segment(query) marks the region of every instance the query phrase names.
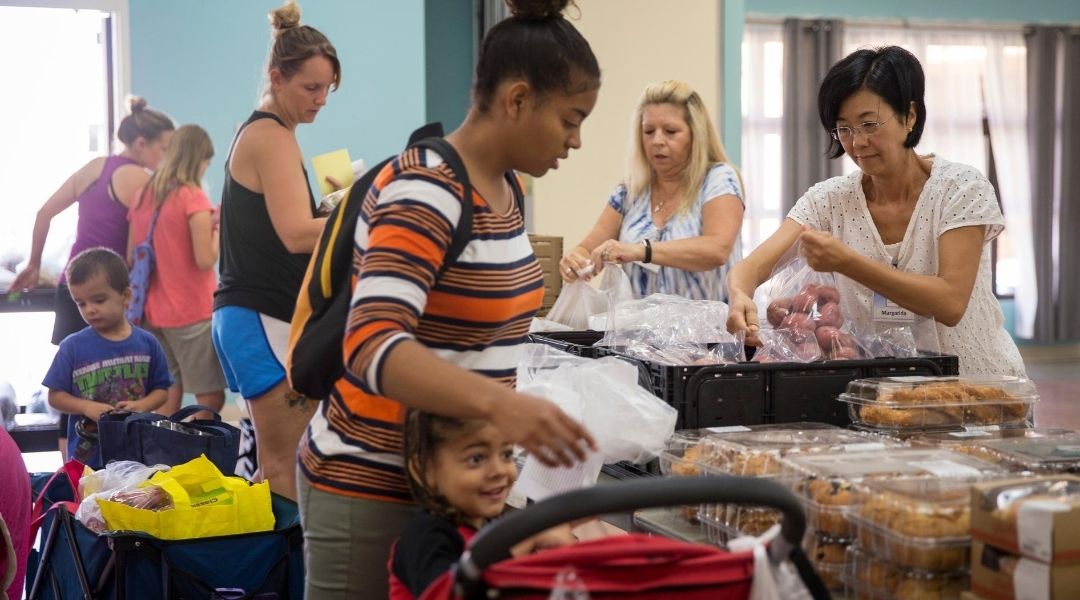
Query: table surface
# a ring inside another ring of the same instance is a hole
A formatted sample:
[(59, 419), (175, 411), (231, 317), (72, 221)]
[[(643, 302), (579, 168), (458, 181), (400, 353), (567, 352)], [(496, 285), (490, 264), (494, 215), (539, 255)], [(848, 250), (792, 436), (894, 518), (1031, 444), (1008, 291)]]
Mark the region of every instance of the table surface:
[(0, 294), (0, 313), (19, 312), (41, 312), (52, 311), (54, 308), (56, 288), (42, 288), (29, 291)]

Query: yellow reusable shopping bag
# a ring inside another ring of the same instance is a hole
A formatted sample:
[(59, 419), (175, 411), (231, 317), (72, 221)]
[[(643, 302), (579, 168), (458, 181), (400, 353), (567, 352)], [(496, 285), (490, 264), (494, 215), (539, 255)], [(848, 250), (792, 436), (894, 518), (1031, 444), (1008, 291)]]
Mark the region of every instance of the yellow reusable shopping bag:
[(172, 499), (173, 508), (162, 510), (139, 509), (116, 501), (98, 499), (107, 529), (114, 531), (140, 531), (164, 540), (200, 538), (273, 530), (275, 522), (272, 510), (268, 482), (251, 485), (240, 477), (226, 477), (203, 455), (189, 462), (155, 474), (139, 488), (158, 486)]

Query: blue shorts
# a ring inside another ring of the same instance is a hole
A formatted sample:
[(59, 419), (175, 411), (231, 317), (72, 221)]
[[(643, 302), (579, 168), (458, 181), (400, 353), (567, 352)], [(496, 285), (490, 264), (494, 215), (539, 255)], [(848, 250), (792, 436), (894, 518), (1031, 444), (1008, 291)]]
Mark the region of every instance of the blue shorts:
[(214, 310), (212, 318), (212, 340), (228, 385), (231, 391), (240, 393), (245, 400), (253, 400), (265, 394), (286, 379), (285, 362), (290, 324), (243, 307), (227, 306)]

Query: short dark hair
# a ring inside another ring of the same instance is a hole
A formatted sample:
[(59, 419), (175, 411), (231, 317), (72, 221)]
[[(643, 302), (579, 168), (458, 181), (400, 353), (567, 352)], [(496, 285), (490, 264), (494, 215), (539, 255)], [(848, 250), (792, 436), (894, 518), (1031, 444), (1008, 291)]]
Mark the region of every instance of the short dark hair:
[(66, 279), (68, 284), (83, 284), (99, 272), (104, 274), (110, 286), (119, 293), (123, 293), (130, 285), (128, 268), (124, 259), (113, 250), (103, 247), (94, 247), (81, 252), (70, 262), (66, 269)]
[[(884, 46), (879, 48), (857, 50), (835, 64), (828, 72), (821, 84), (818, 97), (819, 114), (823, 126), (828, 132), (835, 128), (840, 107), (847, 98), (861, 89), (866, 89), (882, 97), (900, 118), (906, 118), (911, 102), (915, 102), (916, 118), (903, 146), (910, 149), (918, 144), (925, 124), (926, 110), (924, 98), (925, 78), (920, 62), (912, 53), (898, 46)], [(830, 158), (838, 158), (845, 153), (840, 141), (830, 138), (830, 145), (827, 152)]]
[[(512, 16), (498, 23), (484, 36), (478, 57), (473, 88), (473, 102), (481, 112), (487, 112), (498, 85), (509, 77), (522, 77), (541, 96), (554, 91), (570, 93), (598, 88), (600, 84), (600, 68), (589, 44), (580, 33), (562, 14), (570, 0), (508, 0), (508, 5)], [(574, 89), (574, 85), (582, 85), (582, 90)]]

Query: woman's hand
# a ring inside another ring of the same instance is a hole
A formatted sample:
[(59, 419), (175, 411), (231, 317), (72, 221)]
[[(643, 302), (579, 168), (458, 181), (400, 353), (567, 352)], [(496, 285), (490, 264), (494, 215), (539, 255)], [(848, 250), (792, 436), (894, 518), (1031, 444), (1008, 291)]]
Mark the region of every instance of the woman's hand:
[[(591, 266), (588, 253), (585, 248), (581, 246), (577, 246), (561, 258), (559, 265), (560, 273), (564, 282), (572, 282), (579, 279), (578, 273), (583, 271)], [(591, 278), (591, 274), (585, 274), (581, 279), (587, 280)]]
[(828, 233), (804, 227), (804, 232), (798, 237), (802, 244), (802, 252), (807, 262), (812, 269), (818, 272), (839, 272), (851, 260), (849, 255), (853, 252), (847, 245)]
[(583, 425), (570, 417), (555, 404), (545, 399), (525, 394), (514, 394), (512, 398), (496, 402), (490, 418), (492, 425), (506, 436), (507, 440), (521, 446), (548, 467), (562, 466), (570, 467), (585, 460), (587, 449), (596, 450), (596, 443)]
[(602, 272), (605, 263), (612, 263), (620, 265), (626, 263), (644, 260), (645, 249), (642, 244), (631, 244), (609, 239), (594, 249), (591, 258), (594, 265), (594, 275)]
[(40, 267), (37, 265), (29, 265), (20, 272), (7, 290), (9, 292), (19, 292), (25, 290), (32, 290), (36, 288), (39, 280), (40, 272)]
[(761, 342), (758, 336), (759, 329), (758, 313), (756, 305), (751, 297), (744, 293), (734, 292), (729, 299), (729, 316), (727, 322), (727, 330), (734, 335), (740, 331), (745, 332), (745, 343), (749, 345), (760, 346)]

